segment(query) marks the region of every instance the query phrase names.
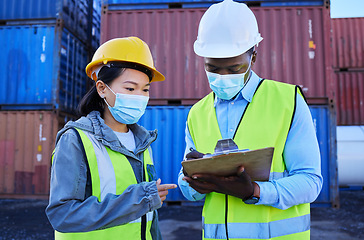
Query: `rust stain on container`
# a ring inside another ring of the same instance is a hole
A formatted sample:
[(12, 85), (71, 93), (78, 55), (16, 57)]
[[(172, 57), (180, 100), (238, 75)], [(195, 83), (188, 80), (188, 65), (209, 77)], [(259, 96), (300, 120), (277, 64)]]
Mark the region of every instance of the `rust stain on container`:
[[(332, 99), (334, 95), (333, 74), (332, 70), (330, 36), (331, 22), (328, 9), (321, 7), (258, 7), (252, 9), (256, 16), (263, 39), (258, 48), (257, 62), (253, 68), (259, 76), (279, 81), (301, 85), (307, 98), (327, 98)], [(102, 15), (101, 39), (102, 43), (112, 38), (118, 37), (137, 36), (147, 42), (152, 52), (157, 69), (166, 76), (166, 81), (153, 83), (150, 91), (151, 105), (155, 101), (165, 103), (182, 103), (186, 100), (194, 101), (201, 98), (211, 91), (204, 70), (203, 59), (195, 54), (193, 50), (193, 44), (197, 36), (199, 21), (206, 9), (193, 9), (138, 10), (128, 11), (105, 10)]]
[(0, 122), (1, 126), (0, 133), (0, 197), (5, 196), (7, 197), (12, 196), (16, 197), (18, 195), (24, 197), (32, 195), (32, 197), (36, 196), (43, 197), (49, 193), (49, 189), (50, 159), (54, 146), (55, 137), (59, 127), (60, 119), (56, 114), (50, 111), (0, 111)]
[(337, 125), (364, 125), (364, 70), (359, 72), (341, 72), (335, 73), (336, 87), (336, 95), (337, 117)]
[(339, 18), (337, 19), (332, 19), (333, 39), (333, 67), (338, 69), (347, 68), (359, 68), (364, 69), (364, 18)]

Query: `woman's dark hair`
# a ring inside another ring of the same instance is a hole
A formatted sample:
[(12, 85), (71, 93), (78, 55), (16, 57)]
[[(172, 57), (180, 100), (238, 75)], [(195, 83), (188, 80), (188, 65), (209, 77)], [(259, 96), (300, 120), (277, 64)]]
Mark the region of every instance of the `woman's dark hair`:
[[(127, 68), (135, 69), (144, 73), (148, 76), (150, 82), (152, 81), (153, 75), (152, 71), (145, 67), (139, 64), (128, 62), (110, 62), (107, 66), (103, 66), (100, 70), (98, 74), (98, 78), (97, 79), (102, 81), (106, 84), (110, 86), (114, 79), (120, 76), (125, 70)], [(102, 98), (101, 98), (97, 92), (95, 82), (93, 82), (93, 85), (89, 91), (85, 95), (81, 100), (78, 106), (78, 112), (79, 116), (85, 116), (93, 111), (99, 111), (103, 119), (103, 115), (105, 104), (106, 104)]]
[[(104, 116), (103, 115), (105, 104), (104, 100), (100, 97), (96, 89), (96, 85), (94, 81), (92, 86), (91, 88), (85, 95), (81, 100), (77, 110), (80, 117), (81, 116), (85, 116), (89, 114), (90, 112), (95, 111), (99, 111), (101, 115), (102, 118)], [(110, 67), (106, 66), (102, 67), (98, 74), (98, 80), (102, 80), (105, 84), (110, 85), (114, 79), (118, 77), (124, 72), (125, 68), (118, 67), (111, 65)]]

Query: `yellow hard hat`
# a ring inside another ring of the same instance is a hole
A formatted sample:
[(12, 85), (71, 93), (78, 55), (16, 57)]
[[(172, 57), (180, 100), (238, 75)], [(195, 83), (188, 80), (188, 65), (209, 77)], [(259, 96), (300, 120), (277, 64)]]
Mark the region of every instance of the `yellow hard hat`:
[(124, 38), (118, 38), (112, 39), (102, 44), (96, 51), (93, 57), (91, 62), (86, 66), (86, 74), (92, 79), (96, 81), (97, 79), (97, 74), (101, 67), (111, 62), (116, 62), (135, 63), (144, 67), (148, 69), (152, 72), (151, 82), (158, 81), (164, 81), (165, 77), (159, 72), (158, 72), (154, 66), (153, 59), (150, 50), (148, 46), (145, 42), (140, 39), (136, 37), (126, 37)]

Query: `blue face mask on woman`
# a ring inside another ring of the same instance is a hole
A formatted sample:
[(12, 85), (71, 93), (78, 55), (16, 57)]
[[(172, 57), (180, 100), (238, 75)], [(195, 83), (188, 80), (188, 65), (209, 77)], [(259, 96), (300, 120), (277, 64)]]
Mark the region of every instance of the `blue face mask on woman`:
[(116, 97), (114, 107), (111, 107), (104, 98), (104, 100), (108, 106), (109, 109), (114, 119), (120, 123), (127, 124), (132, 124), (137, 122), (144, 113), (148, 102), (150, 98), (145, 96), (139, 95), (132, 95), (128, 94), (116, 93), (106, 84), (107, 87), (114, 93)]
[(245, 72), (240, 74), (230, 74), (222, 75), (215, 73), (209, 72), (205, 70), (209, 83), (210, 87), (217, 96), (221, 99), (228, 100), (232, 99), (235, 95), (237, 95), (240, 90), (245, 86), (244, 79), (245, 79), (245, 75), (248, 74), (251, 64), (251, 59), (249, 65)]

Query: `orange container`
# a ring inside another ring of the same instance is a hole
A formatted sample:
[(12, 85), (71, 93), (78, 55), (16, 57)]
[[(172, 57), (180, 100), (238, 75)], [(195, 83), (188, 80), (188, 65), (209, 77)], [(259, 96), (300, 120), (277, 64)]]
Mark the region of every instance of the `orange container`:
[(54, 148), (55, 138), (58, 130), (64, 123), (65, 118), (51, 111), (0, 111), (0, 122), (1, 126), (0, 131), (0, 198), (47, 198), (49, 193), (49, 183), (51, 159), (51, 154)]

